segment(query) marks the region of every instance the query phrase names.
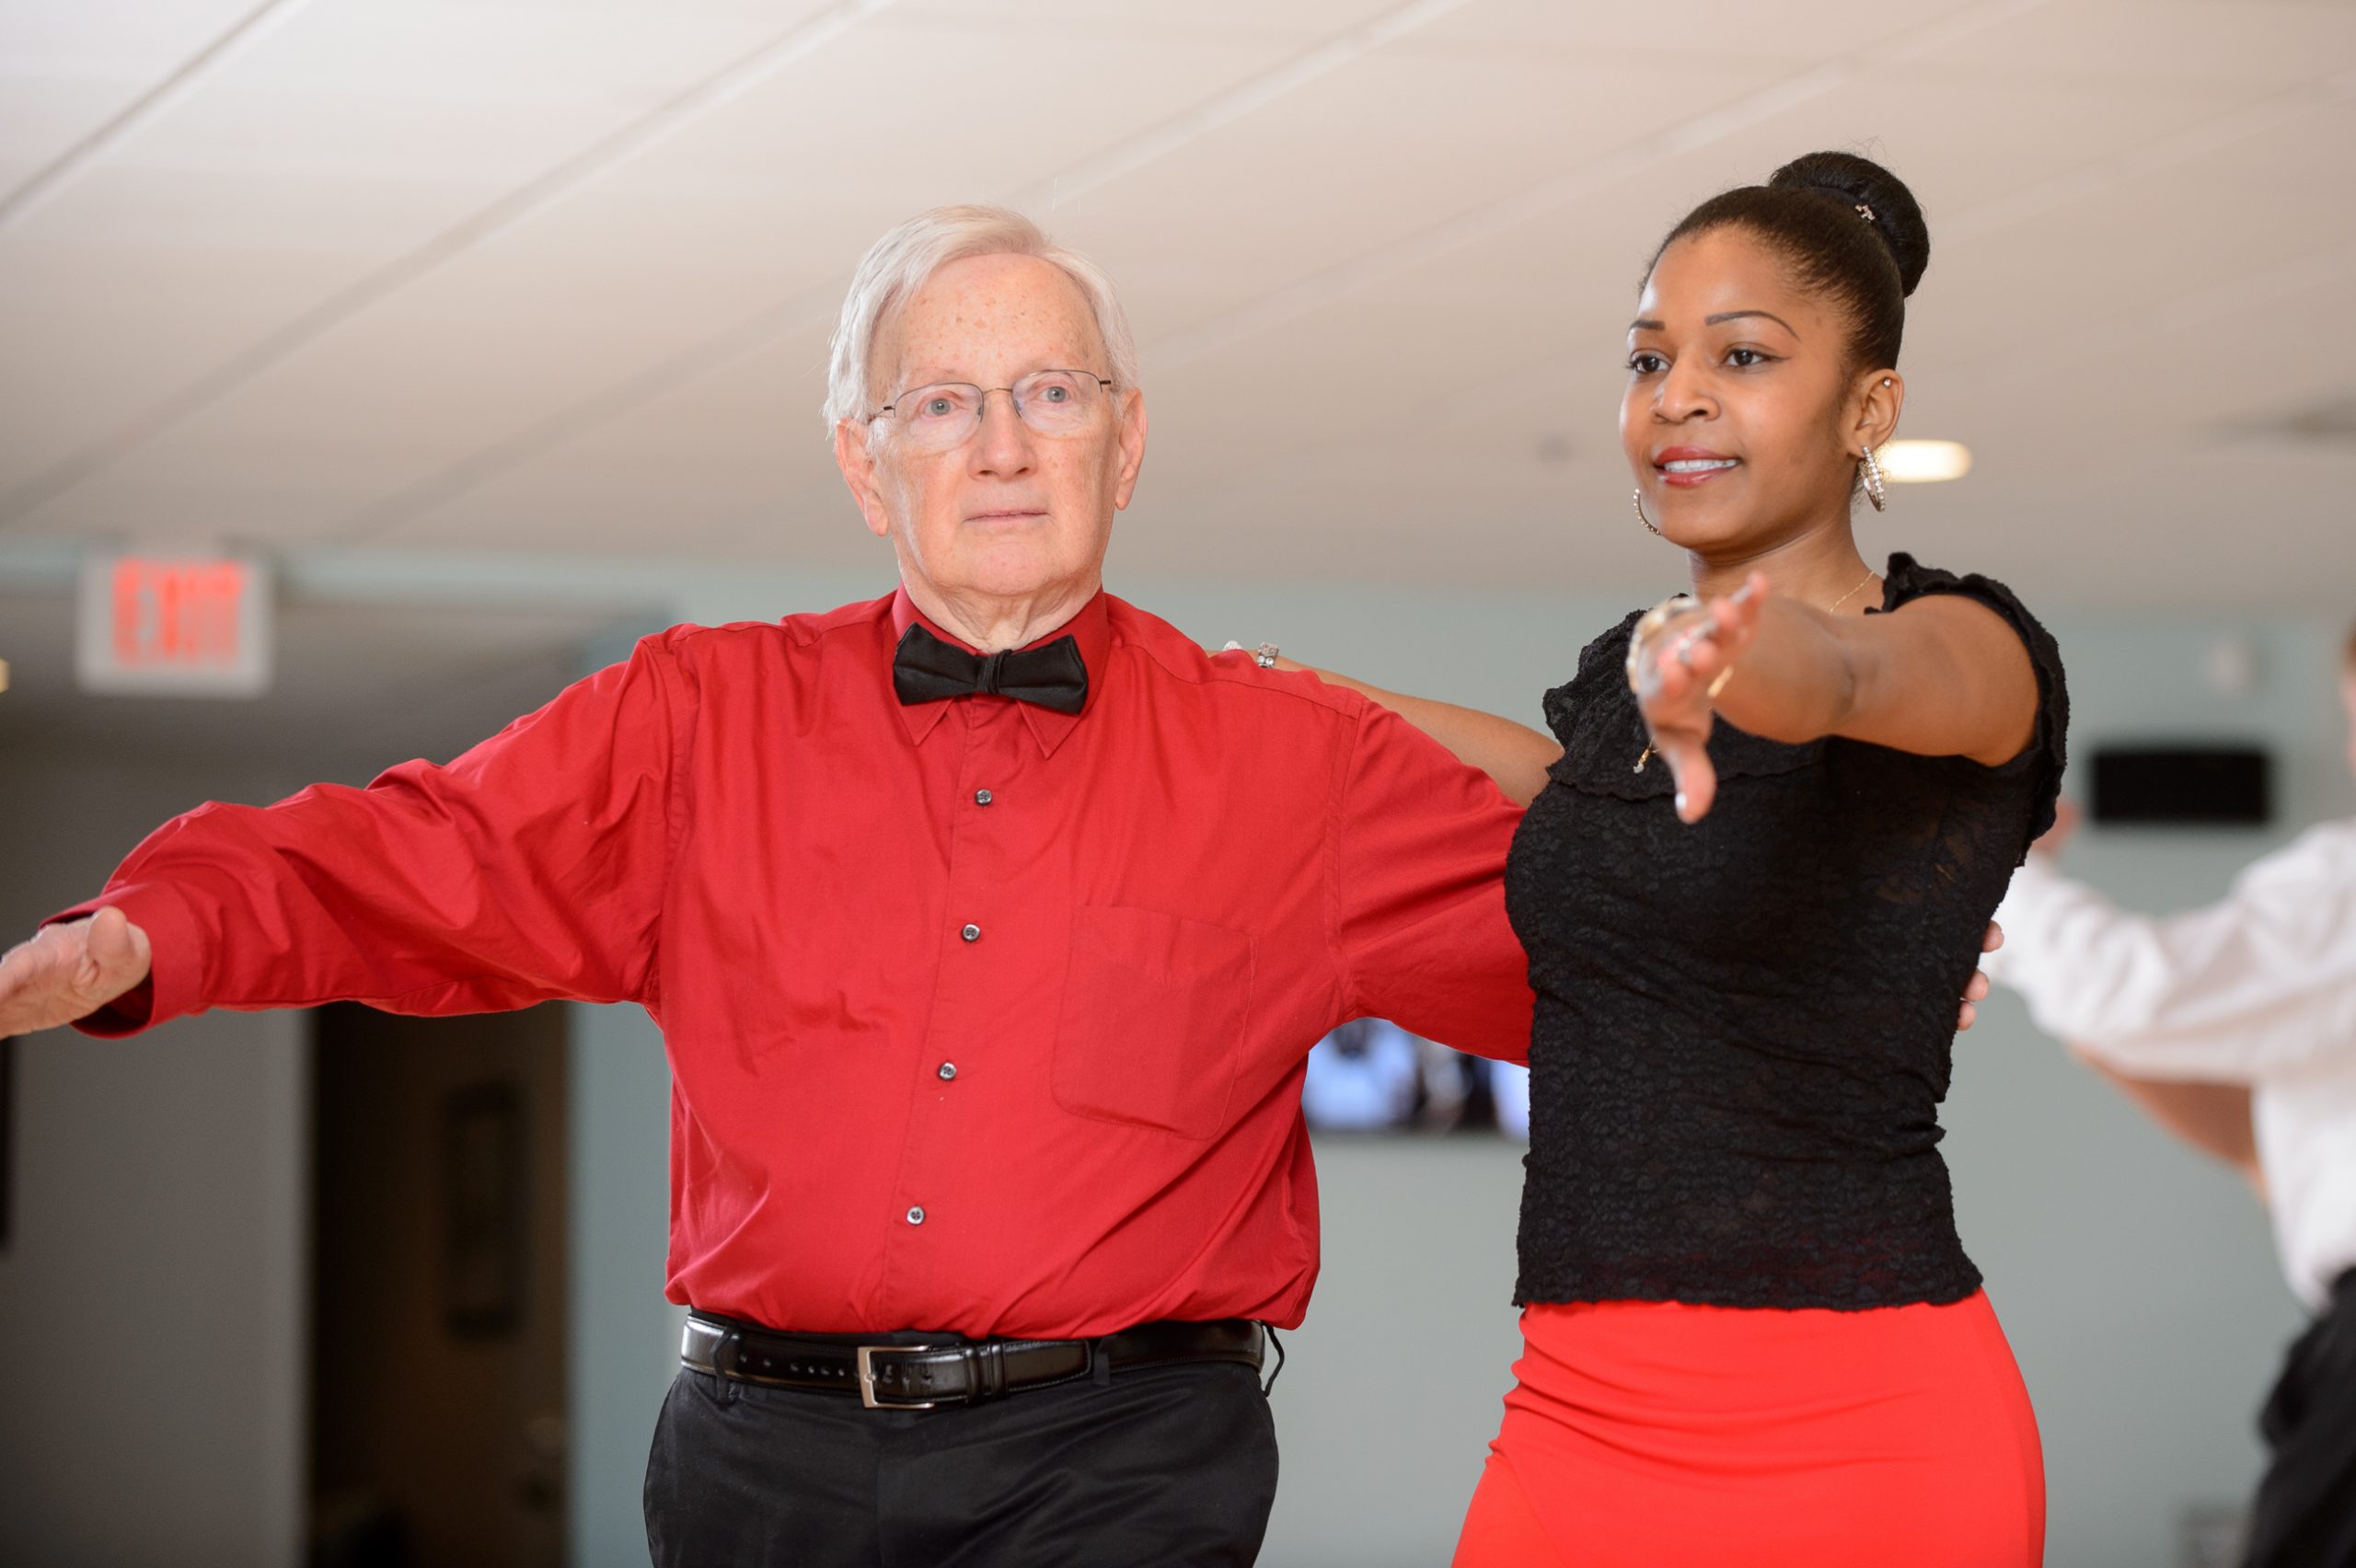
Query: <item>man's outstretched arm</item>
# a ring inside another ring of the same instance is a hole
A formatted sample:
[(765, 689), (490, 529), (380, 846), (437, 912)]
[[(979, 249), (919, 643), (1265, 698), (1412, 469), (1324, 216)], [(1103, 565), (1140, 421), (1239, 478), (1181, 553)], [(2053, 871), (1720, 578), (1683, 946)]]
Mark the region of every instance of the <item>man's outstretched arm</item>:
[(2014, 940), (1997, 962), (1995, 978), (2022, 991), (2040, 1028), (2136, 1078), (2248, 1083), (2270, 1072), (2293, 1069), (2344, 1048), (2356, 1034), (2356, 834), (2342, 823), (2317, 828), (2246, 869), (2224, 901), (2162, 918), (2133, 914), (2060, 871), (2050, 857), (2062, 828), (2017, 872), (1998, 915)]
[(255, 1009), (355, 999), (391, 1011), (436, 1014), (500, 1010), (560, 997), (618, 1001), (640, 995), (654, 954), (670, 816), (676, 673), (653, 639), (630, 661), (593, 676), (446, 766), (406, 763), (364, 789), (318, 785), (270, 808), (208, 804), (157, 829), (128, 858), (98, 897), (61, 915), (0, 965), (0, 1028), (14, 1033), (71, 1021), (86, 1032), (115, 1036), (213, 1007)]

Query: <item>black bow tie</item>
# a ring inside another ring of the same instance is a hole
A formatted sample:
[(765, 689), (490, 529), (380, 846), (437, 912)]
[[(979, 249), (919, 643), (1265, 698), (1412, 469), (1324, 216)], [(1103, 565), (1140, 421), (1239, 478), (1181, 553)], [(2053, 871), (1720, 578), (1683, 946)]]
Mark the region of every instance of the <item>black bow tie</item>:
[(894, 690), (904, 706), (980, 693), (997, 695), (1073, 716), (1083, 710), (1088, 686), (1088, 672), (1074, 638), (1068, 634), (1036, 648), (978, 655), (941, 640), (919, 624), (911, 624), (897, 643), (893, 668)]

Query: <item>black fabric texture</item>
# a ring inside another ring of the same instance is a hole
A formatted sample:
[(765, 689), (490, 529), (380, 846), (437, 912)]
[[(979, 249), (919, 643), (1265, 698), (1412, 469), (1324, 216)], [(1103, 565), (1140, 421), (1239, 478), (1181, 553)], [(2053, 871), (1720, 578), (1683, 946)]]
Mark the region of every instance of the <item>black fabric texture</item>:
[(2273, 1455), (2254, 1503), (2246, 1546), (2246, 1568), (2348, 1568), (2356, 1562), (2356, 1271), (2339, 1277), (2329, 1309), (2292, 1345), (2259, 1422)]
[(1531, 1047), (1531, 1136), (1519, 1231), (1519, 1303), (1660, 1299), (1738, 1307), (1861, 1309), (1963, 1299), (1981, 1283), (1956, 1234), (1936, 1109), (1947, 1091), (1958, 1002), (1976, 966), (1984, 928), (2032, 840), (2052, 823), (2064, 757), (2068, 699), (2054, 641), (2003, 584), (1923, 568), (1902, 553), (1888, 561), (1882, 613), (1930, 594), (1963, 594), (1991, 606), (2019, 632), (2040, 683), (2039, 713), (2027, 748), (2001, 767), (1834, 738), (1784, 745), (1717, 722), (1708, 747), (1721, 781), (1712, 813), (1690, 827), (1675, 819), (1671, 771), (1657, 756), (1635, 772), (1646, 737), (1623, 668), (1634, 614), (1587, 647), (1572, 682), (1547, 694), (1546, 714), (1566, 751), (1517, 834), (1507, 870), (1508, 913), (1529, 953), (1537, 1003)]
[(1242, 1365), (1204, 1364), (1152, 1368), (934, 1412), (870, 1411), (845, 1396), (766, 1388), (682, 1368), (668, 1393), (652, 1447), (643, 1498), (651, 1559), (657, 1568), (1248, 1568), (1257, 1555), (1275, 1495), (1277, 1466), (1273, 1420), (1255, 1371)]

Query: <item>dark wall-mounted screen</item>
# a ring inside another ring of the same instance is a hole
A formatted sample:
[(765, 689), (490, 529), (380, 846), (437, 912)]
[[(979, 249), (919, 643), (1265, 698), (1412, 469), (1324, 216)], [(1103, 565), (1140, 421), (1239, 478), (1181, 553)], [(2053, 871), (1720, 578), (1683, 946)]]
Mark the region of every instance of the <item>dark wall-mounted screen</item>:
[(2270, 759), (2266, 752), (2245, 746), (2104, 747), (2094, 757), (2093, 818), (2098, 823), (2121, 824), (2262, 825), (2271, 818)]

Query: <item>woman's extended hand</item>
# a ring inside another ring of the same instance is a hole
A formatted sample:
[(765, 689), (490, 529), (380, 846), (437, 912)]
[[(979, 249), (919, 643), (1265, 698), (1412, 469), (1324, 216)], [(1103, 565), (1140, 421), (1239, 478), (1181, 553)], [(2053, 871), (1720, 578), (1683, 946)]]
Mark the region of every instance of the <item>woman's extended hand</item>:
[(1753, 572), (1738, 591), (1705, 602), (1691, 601), (1665, 615), (1647, 616), (1632, 637), (1626, 672), (1655, 754), (1669, 765), (1677, 785), (1676, 809), (1680, 821), (1693, 824), (1708, 813), (1715, 799), (1715, 777), (1706, 748), (1714, 719), (1713, 698), (1731, 676), (1738, 660), (1755, 636), (1769, 584), (1763, 573)]

